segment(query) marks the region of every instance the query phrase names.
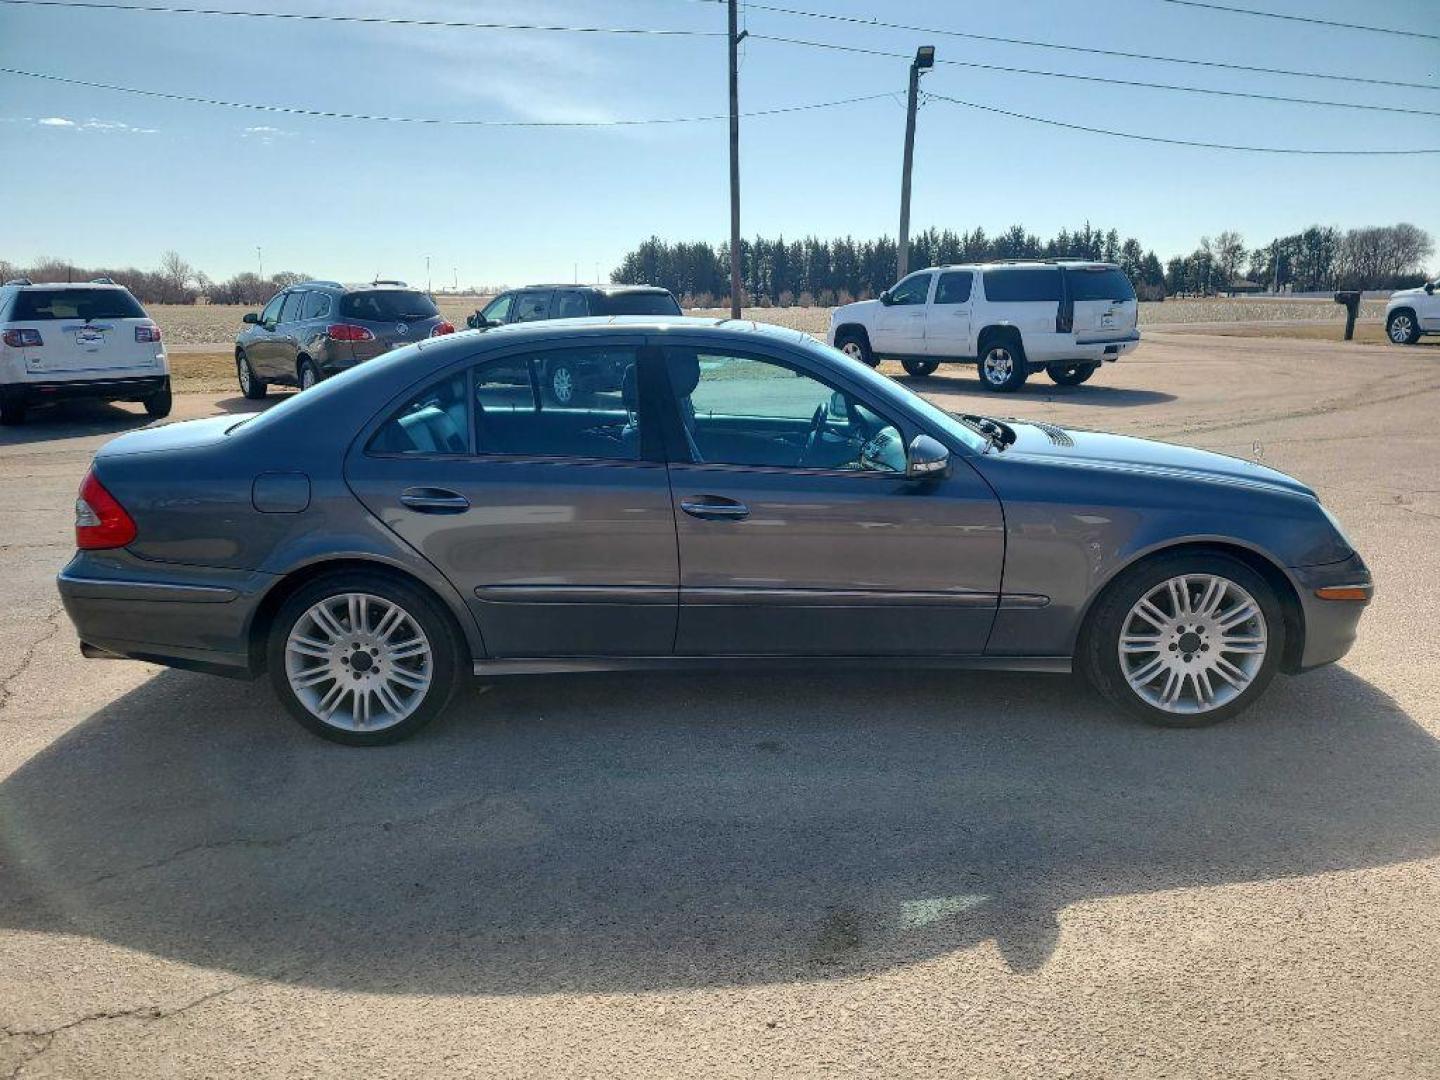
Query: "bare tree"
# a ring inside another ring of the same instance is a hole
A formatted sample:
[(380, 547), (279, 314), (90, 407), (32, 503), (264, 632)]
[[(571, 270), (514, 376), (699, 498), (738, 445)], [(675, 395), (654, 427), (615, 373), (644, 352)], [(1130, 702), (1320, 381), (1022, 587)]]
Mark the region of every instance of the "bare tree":
[(1246, 251), (1241, 234), (1232, 230), (1226, 230), (1218, 234), (1212, 244), (1211, 251), (1220, 280), (1219, 284), (1222, 289), (1227, 289), (1239, 276), (1240, 268), (1245, 259)]

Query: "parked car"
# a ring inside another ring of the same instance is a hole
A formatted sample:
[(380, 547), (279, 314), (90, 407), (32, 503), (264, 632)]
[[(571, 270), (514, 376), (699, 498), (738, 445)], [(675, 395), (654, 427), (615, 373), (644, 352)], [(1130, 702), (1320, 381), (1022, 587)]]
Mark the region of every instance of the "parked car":
[(1397, 291), (1392, 294), (1386, 308), (1386, 334), (1392, 343), (1409, 345), (1417, 343), (1422, 335), (1440, 333), (1440, 296), (1435, 295), (1440, 286), (1440, 281), (1431, 281), (1418, 288)]
[[(1152, 723), (1186, 727), (1225, 719), (1253, 703), (1276, 671), (1297, 672), (1336, 660), (1350, 648), (1372, 584), (1365, 564), (1310, 487), (1258, 463), (1141, 439), (942, 412), (909, 390), (795, 331), (716, 319), (526, 324), (420, 343), (372, 362), (251, 418), (220, 416), (126, 434), (101, 448), (79, 490), (75, 556), (59, 575), (59, 589), (87, 656), (130, 657), (245, 678), (267, 673), (287, 709), (310, 730), (341, 743), (376, 744), (408, 736), (441, 710), (465, 675), (719, 666), (753, 669), (778, 662), (937, 666), (1084, 673), (1115, 704)], [(560, 354), (581, 368), (629, 353), (622, 390), (568, 410), (545, 406), (535, 373)]]
[(172, 403), (169, 366), (160, 330), (129, 291), (106, 278), (86, 283), (35, 283), (23, 277), (0, 285), (0, 424), (22, 424), (31, 406), (69, 398), (140, 402), (152, 418), (168, 416)]
[[(660, 287), (637, 285), (535, 285), (499, 294), (483, 308), (467, 319), (467, 325), (482, 329), (519, 322), (603, 316), (680, 316), (682, 310), (673, 294)], [(622, 355), (610, 362), (587, 365), (583, 371), (559, 358), (542, 366), (536, 374), (550, 401), (557, 405), (569, 405), (585, 394), (619, 390), (626, 361)]]
[(882, 293), (879, 299), (840, 306), (832, 314), (826, 342), (873, 367), (883, 359), (897, 359), (911, 376), (930, 375), (943, 363), (976, 363), (982, 385), (991, 391), (1017, 391), (1032, 373), (1045, 370), (1056, 383), (1069, 386), (1086, 382), (1103, 362), (1113, 362), (1139, 345), (1138, 308), (1133, 285), (1116, 265), (1095, 262), (1051, 261), (944, 266), (917, 271)]
[(414, 341), (454, 333), (454, 326), (443, 318), (431, 297), (396, 280), (379, 280), (358, 286), (318, 280), (298, 283), (276, 294), (260, 313), (247, 313), (235, 344), (236, 375), (245, 398), (265, 398), (270, 384), (283, 384), (308, 389), (327, 377)]

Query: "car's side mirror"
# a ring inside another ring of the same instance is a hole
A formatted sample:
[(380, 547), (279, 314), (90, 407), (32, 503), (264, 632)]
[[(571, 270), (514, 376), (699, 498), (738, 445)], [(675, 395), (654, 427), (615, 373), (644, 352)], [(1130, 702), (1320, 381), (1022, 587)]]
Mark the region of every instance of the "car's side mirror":
[(906, 457), (906, 475), (908, 479), (936, 479), (945, 477), (949, 473), (950, 465), (949, 451), (933, 437), (922, 434), (916, 436), (909, 445)]
[(254, 312), (248, 312), (243, 315), (242, 320), (243, 323), (252, 325), (259, 322), (259, 315)]
[(889, 289), (882, 291), (878, 298), (882, 305), (889, 306), (893, 303), (893, 297)]
[(1433, 295), (1435, 290), (1435, 284), (1432, 282), (1427, 282), (1424, 287), (1424, 291), (1429, 295)]

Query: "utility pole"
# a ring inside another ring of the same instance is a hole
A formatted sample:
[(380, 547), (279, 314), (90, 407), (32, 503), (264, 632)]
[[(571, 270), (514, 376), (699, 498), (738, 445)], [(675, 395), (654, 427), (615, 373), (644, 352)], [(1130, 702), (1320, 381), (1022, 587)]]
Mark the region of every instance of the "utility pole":
[(427, 255), (425, 258), (426, 266), (426, 293), (428, 294), (432, 292), (431, 281), (431, 256)]
[(730, 229), (731, 317), (739, 320), (741, 312), (741, 265), (740, 232), (738, 75), (738, 45), (745, 35), (738, 31), (737, 0), (728, 0), (729, 115), (730, 175)]
[(934, 46), (920, 46), (910, 67), (906, 129), (905, 133), (902, 176), (899, 234), (897, 249), (897, 281), (904, 278), (908, 272), (908, 255), (912, 169), (919, 80), (922, 73), (933, 67), (935, 51)]
[(257, 253), (257, 260), (259, 267), (259, 277), (262, 282), (264, 280), (263, 265), (263, 258), (262, 249), (258, 244), (255, 249)]

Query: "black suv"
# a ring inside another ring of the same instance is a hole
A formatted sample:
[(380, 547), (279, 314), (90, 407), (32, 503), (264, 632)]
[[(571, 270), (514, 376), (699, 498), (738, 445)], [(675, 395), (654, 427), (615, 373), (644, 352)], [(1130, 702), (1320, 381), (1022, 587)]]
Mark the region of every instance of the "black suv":
[[(683, 313), (674, 295), (664, 288), (638, 285), (533, 285), (500, 294), (466, 320), (470, 328), (483, 329), (509, 323), (598, 316), (677, 316)], [(561, 358), (541, 363), (538, 375), (550, 401), (561, 406), (577, 403), (577, 394), (620, 390), (625, 363), (618, 359), (614, 365), (590, 364), (581, 369)]]
[(246, 328), (236, 337), (235, 356), (240, 389), (247, 398), (263, 399), (271, 382), (308, 388), (328, 376), (394, 349), (427, 338), (454, 332), (454, 326), (443, 318), (432, 299), (422, 291), (411, 289), (403, 281), (379, 280), (368, 284), (347, 286), (334, 281), (307, 281), (290, 286), (271, 299), (262, 312), (245, 314)]

